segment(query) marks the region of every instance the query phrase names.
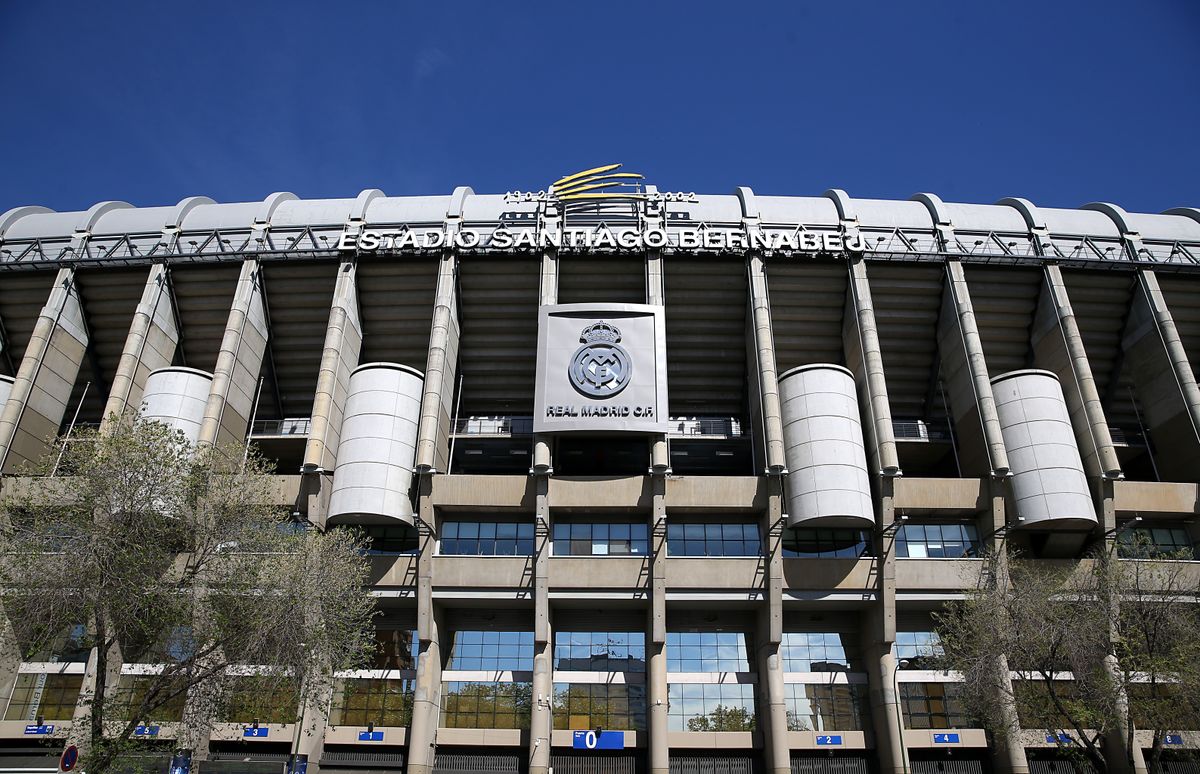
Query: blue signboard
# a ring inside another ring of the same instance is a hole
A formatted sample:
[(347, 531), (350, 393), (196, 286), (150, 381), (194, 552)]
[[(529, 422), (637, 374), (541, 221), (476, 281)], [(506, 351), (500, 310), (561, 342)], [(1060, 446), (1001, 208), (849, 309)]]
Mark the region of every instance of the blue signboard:
[(598, 732), (594, 731), (574, 731), (572, 737), (572, 745), (574, 749), (599, 750), (618, 750), (625, 749), (625, 740), (623, 731), (602, 731)]
[(1054, 744), (1062, 744), (1066, 745), (1074, 742), (1073, 738), (1069, 735), (1065, 733), (1060, 733), (1056, 735), (1046, 735), (1045, 739), (1047, 743)]
[(1181, 735), (1173, 735), (1169, 734), (1164, 736), (1164, 744), (1169, 745), (1183, 745), (1183, 739)]
[(362, 741), (375, 742), (384, 741), (384, 731), (367, 731), (365, 732), (359, 732), (358, 737), (358, 741)]
[(156, 736), (159, 734), (160, 726), (150, 726), (140, 725), (135, 728), (134, 735), (137, 736)]
[(815, 737), (817, 746), (837, 746), (843, 744), (843, 737), (840, 735), (819, 735)]
[(26, 725), (24, 729), (24, 735), (49, 735), (54, 733), (55, 725)]
[(176, 752), (172, 757), (169, 774), (189, 774), (191, 761), (191, 752), (184, 750)]
[(243, 729), (243, 737), (252, 738), (265, 738), (269, 736), (269, 729), (265, 727), (260, 727), (256, 728), (252, 727), (247, 727)]
[(933, 733), (933, 744), (956, 744), (960, 743), (960, 735), (957, 733)]
[(306, 774), (307, 770), (308, 754), (296, 754), (289, 757), (289, 763), (287, 769), (287, 774)]

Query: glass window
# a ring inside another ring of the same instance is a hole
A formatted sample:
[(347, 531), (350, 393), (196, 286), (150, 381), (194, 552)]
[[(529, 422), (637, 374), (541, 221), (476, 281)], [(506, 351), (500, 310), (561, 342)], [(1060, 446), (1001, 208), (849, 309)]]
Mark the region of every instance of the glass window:
[(532, 522), (465, 521), (448, 520), (441, 524), (440, 554), (446, 555), (495, 556), (525, 556), (533, 554), (535, 526)]
[(674, 731), (749, 731), (755, 729), (754, 685), (750, 684), (727, 684), (673, 683), (668, 685), (668, 729)]
[(416, 528), (408, 525), (398, 525), (396, 526), (358, 526), (353, 528), (362, 531), (369, 541), (367, 553), (371, 555), (382, 555), (415, 554), (420, 552), (419, 534)]
[(645, 637), (643, 632), (560, 632), (554, 634), (554, 668), (558, 670), (614, 672), (645, 672)]
[[(168, 694), (175, 690), (179, 691), (156, 708), (146, 711), (141, 710), (146, 699), (147, 692), (161, 680), (157, 677), (132, 675), (121, 675), (119, 680), (115, 705), (119, 718), (123, 720), (135, 719), (151, 723), (160, 722), (179, 722), (183, 720), (183, 713), (187, 698), (186, 688), (181, 685), (173, 686), (164, 686), (159, 689), (159, 695)], [(145, 717), (131, 719), (131, 715), (138, 712), (143, 712)]]
[(533, 671), (533, 631), (490, 631), (454, 631), (448, 669), (474, 671)]
[(643, 556), (649, 553), (648, 526), (643, 522), (556, 522), (553, 527), (554, 556)]
[(792, 731), (855, 731), (863, 729), (863, 709), (865, 704), (862, 685), (833, 685), (785, 684), (788, 729)]
[(901, 683), (899, 687), (905, 726), (911, 729), (934, 729), (963, 727), (968, 725), (959, 697), (961, 683)]
[(366, 726), (369, 722), (379, 726), (406, 727), (410, 724), (415, 684), (415, 679), (344, 679), (334, 695), (330, 716), (331, 725)]
[(555, 729), (588, 730), (600, 727), (606, 730), (627, 730), (644, 731), (646, 727), (646, 693), (644, 685), (606, 684), (578, 684), (556, 683), (554, 689), (554, 707), (553, 720)]
[(1186, 528), (1177, 526), (1151, 526), (1119, 530), (1117, 534), (1117, 544), (1118, 555), (1122, 558), (1170, 558), (1191, 560), (1197, 558), (1195, 547)]
[(256, 720), (261, 723), (293, 723), (297, 721), (299, 698), (294, 684), (287, 680), (277, 680), (258, 677), (243, 677), (235, 680), (232, 688), (229, 692), (222, 711), (217, 719), (225, 722), (250, 723)]
[(446, 728), (517, 729), (528, 729), (532, 707), (531, 700), (532, 684), (527, 682), (508, 683), (504, 682), (485, 683), (479, 682), (447, 682), (443, 684), (442, 699), (441, 726)]
[(981, 546), (976, 526), (972, 523), (960, 523), (928, 524), (903, 524), (899, 529), (896, 540), (897, 556), (901, 558), (958, 558), (978, 556)]
[(855, 558), (874, 555), (870, 533), (865, 530), (842, 529), (791, 528), (784, 530), (782, 548), (784, 557), (825, 558)]
[(416, 668), (416, 661), (419, 654), (419, 642), (416, 631), (407, 629), (389, 630), (377, 629), (375, 634), (376, 648), (374, 659), (374, 668), (385, 669), (412, 670)]
[(762, 549), (758, 526), (756, 522), (722, 523), (675, 523), (669, 521), (667, 525), (668, 553), (673, 556), (728, 557), (762, 555)]
[(33, 722), (39, 715), (46, 721), (63, 721), (72, 719), (82, 683), (82, 675), (22, 673), (18, 675), (16, 683), (4, 716), (5, 720)]
[(786, 632), (780, 650), (786, 672), (861, 671), (861, 665), (852, 662), (848, 656), (844, 640), (848, 636), (841, 633), (831, 632)]
[(666, 644), (668, 672), (751, 672), (748, 655), (748, 635), (741, 632), (668, 632)]
[(944, 656), (944, 651), (941, 645), (936, 631), (897, 631), (894, 649), (894, 655), (897, 660), (906, 660), (910, 663), (904, 668), (912, 669), (927, 669), (936, 668), (940, 657)]

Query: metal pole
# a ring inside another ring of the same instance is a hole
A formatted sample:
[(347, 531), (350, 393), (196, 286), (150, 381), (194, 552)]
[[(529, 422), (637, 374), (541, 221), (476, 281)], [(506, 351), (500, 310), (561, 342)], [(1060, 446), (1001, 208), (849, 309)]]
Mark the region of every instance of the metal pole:
[(265, 377), (260, 377), (259, 383), (252, 411), (244, 448), (244, 453), (241, 468), (242, 472), (248, 459), (248, 453), (255, 422), (262, 389)]
[[(460, 373), (459, 377), (458, 392), (456, 397), (454, 415), (452, 419), (449, 453), (447, 463), (447, 475), (449, 475), (452, 469), (454, 451), (457, 433), (458, 431), (457, 422), (459, 415), (461, 403), (464, 374)], [(511, 435), (511, 415), (510, 418), (510, 437)]]
[(899, 735), (900, 756), (904, 774), (909, 774), (909, 770), (907, 754), (907, 749), (904, 737), (903, 716), (903, 705), (902, 707), (898, 683), (898, 671), (901, 666), (907, 664), (907, 660), (896, 660), (893, 667), (892, 683), (896, 700), (897, 724)]
[(53, 467), (50, 473), (51, 478), (55, 476), (60, 463), (79, 415), (85, 398), (90, 387), (91, 381), (87, 382), (67, 431), (60, 444), (60, 449)]

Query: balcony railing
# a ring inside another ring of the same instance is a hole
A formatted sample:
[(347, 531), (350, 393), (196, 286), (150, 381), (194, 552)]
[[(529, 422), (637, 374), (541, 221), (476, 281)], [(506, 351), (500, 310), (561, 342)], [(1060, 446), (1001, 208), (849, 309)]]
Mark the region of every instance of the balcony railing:
[(310, 433), (311, 419), (306, 417), (277, 420), (259, 420), (254, 422), (250, 432), (250, 437), (254, 438), (275, 437), (305, 437)]
[(912, 441), (947, 441), (951, 438), (948, 426), (944, 424), (930, 422), (923, 420), (894, 419), (892, 423), (895, 440)]

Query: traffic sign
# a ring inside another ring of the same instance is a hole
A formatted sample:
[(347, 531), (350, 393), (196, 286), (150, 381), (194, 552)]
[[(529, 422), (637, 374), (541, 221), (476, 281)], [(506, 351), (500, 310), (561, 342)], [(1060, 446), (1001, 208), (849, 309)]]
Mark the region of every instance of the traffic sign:
[(74, 745), (69, 745), (63, 752), (60, 758), (60, 770), (64, 772), (68, 772), (72, 770), (78, 761), (78, 748)]
[(625, 740), (623, 731), (600, 731), (590, 730), (588, 731), (574, 731), (572, 737), (572, 745), (574, 749), (595, 750), (616, 750), (625, 749)]
[(819, 735), (815, 737), (817, 746), (839, 746), (843, 744), (843, 737), (840, 735)]
[(960, 734), (956, 733), (933, 733), (933, 743), (938, 744), (956, 744), (960, 743)]

